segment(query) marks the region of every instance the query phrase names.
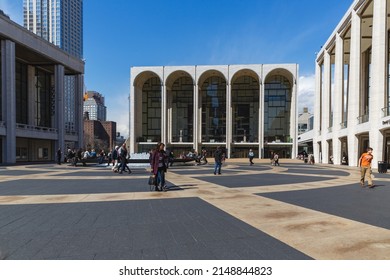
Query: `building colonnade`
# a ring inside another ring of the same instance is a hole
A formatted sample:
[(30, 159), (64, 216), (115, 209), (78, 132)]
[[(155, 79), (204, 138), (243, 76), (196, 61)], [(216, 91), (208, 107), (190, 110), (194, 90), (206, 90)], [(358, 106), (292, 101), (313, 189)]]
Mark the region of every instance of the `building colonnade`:
[(356, 166), (361, 153), (369, 146), (373, 147), (375, 159), (372, 167), (377, 167), (378, 161), (390, 161), (390, 93), (389, 28), (390, 0), (356, 0), (352, 5), (317, 56), (316, 65), (316, 96), (314, 125), (315, 135), (313, 140), (314, 152), (316, 159), (321, 162), (338, 164), (345, 163), (345, 157), (349, 166)]
[(130, 117), (130, 152), (146, 152), (161, 140), (176, 154), (192, 150), (199, 151), (203, 149), (211, 151), (218, 146), (226, 148), (228, 157), (246, 157), (249, 149), (253, 149), (259, 158), (268, 158), (271, 152), (278, 152), (282, 157), (289, 158), (295, 157), (297, 152), (296, 139), (296, 109), (298, 66), (294, 64), (270, 65), (256, 65), (189, 66), (131, 67)]
[[(67, 145), (82, 146), (83, 136), (82, 109), (84, 80), (83, 74), (84, 70), (84, 64), (81, 60), (71, 56), (50, 43), (26, 30), (5, 17), (0, 17), (2, 28), (0, 35), (1, 46), (0, 51), (0, 111), (0, 162), (10, 164), (20, 161), (55, 161), (55, 152), (59, 147), (63, 152)], [(73, 122), (70, 127), (66, 122), (64, 115), (67, 101), (64, 86), (65, 77), (73, 77), (75, 86), (72, 97), (75, 101), (73, 115)]]

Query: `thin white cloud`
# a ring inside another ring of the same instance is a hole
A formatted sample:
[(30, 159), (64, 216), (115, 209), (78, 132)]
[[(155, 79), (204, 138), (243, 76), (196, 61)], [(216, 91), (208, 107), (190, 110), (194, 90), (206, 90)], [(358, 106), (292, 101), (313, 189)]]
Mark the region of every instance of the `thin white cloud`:
[(307, 107), (309, 110), (309, 112), (313, 113), (315, 97), (315, 74), (311, 74), (313, 75), (303, 76), (299, 77), (299, 81), (298, 100), (298, 112), (302, 112), (304, 107)]
[(6, 14), (14, 21), (20, 25), (23, 25), (23, 0), (0, 0), (0, 9)]

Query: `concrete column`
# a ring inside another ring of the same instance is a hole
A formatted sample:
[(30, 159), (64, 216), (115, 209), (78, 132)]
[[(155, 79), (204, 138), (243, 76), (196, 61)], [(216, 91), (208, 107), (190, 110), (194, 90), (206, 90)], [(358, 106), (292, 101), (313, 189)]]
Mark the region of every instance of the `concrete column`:
[(330, 54), (325, 49), (324, 56), (324, 65), (323, 70), (324, 68), (323, 83), (323, 97), (322, 95), (323, 100), (322, 109), (323, 109), (322, 114), (322, 160), (323, 163), (329, 163), (329, 157), (331, 156), (329, 153), (329, 146), (327, 141), (328, 139), (327, 135), (329, 131), (330, 123), (330, 105), (331, 83), (331, 75), (330, 66), (331, 68)]
[(6, 130), (5, 145), (3, 149), (3, 157), (4, 163), (8, 163), (11, 164), (16, 162), (16, 96), (15, 73), (15, 43), (9, 40), (1, 41), (1, 53), (2, 57), (1, 61), (2, 73), (2, 96), (3, 100), (2, 105), (3, 119), (6, 125)]
[(314, 134), (315, 135), (313, 139), (313, 151), (316, 163), (317, 162), (319, 162), (320, 157), (318, 144), (317, 143), (321, 141), (323, 130), (321, 126), (321, 113), (323, 109), (322, 110), (321, 103), (321, 79), (322, 75), (321, 70), (321, 66), (320, 64), (316, 62), (315, 67), (315, 91), (317, 94), (315, 95), (314, 114), (314, 122), (313, 126)]
[(264, 105), (265, 98), (264, 100), (265, 92), (265, 81), (263, 67), (263, 63), (260, 67), (259, 72), (259, 123), (258, 127), (259, 135), (259, 158), (265, 158), (265, 154), (264, 150), (265, 146), (264, 137), (264, 111), (265, 103)]
[(166, 127), (167, 121), (167, 95), (165, 81), (166, 80), (162, 81), (161, 90), (162, 94), (161, 114), (161, 142), (165, 144), (167, 143), (167, 131)]
[[(136, 89), (134, 85), (134, 84), (130, 87), (129, 106), (130, 110), (129, 115), (129, 128), (130, 148), (130, 153), (134, 153), (136, 152), (135, 145), (136, 141), (135, 136), (135, 113), (136, 115), (135, 106), (135, 97)], [(140, 110), (141, 112), (142, 110), (142, 106)]]
[(379, 132), (379, 127), (382, 114), (381, 108), (384, 108), (384, 102), (386, 95), (386, 88), (387, 81), (386, 77), (387, 71), (387, 50), (386, 46), (387, 32), (387, 13), (386, 0), (375, 0), (374, 3), (373, 19), (372, 46), (371, 84), (371, 88), (369, 104), (370, 122), (370, 132), (369, 139), (370, 145), (374, 150), (375, 159), (372, 163), (372, 168), (377, 168), (378, 159), (380, 161), (384, 159), (383, 148), (383, 134)]
[(228, 153), (227, 155), (229, 159), (231, 157), (232, 129), (232, 117), (231, 98), (231, 93), (230, 78), (228, 75), (228, 79), (226, 82), (226, 139), (226, 148), (228, 149)]
[(199, 103), (199, 98), (198, 87), (196, 77), (196, 72), (195, 74), (195, 78), (193, 88), (193, 133), (193, 148), (196, 149), (198, 148), (199, 138), (198, 132), (199, 120), (198, 121), (199, 115), (198, 109)]
[(298, 69), (298, 65), (296, 65), (296, 70), (294, 74), (291, 95), (292, 93), (291, 104), (291, 110), (290, 114), (291, 118), (290, 123), (290, 136), (293, 142), (291, 154), (292, 159), (296, 157), (298, 153), (297, 125), (298, 111), (297, 106), (298, 106), (297, 102), (298, 96), (298, 84), (297, 79), (299, 78)]
[(334, 89), (333, 96), (334, 100), (333, 117), (333, 156), (334, 164), (341, 164), (342, 155), (341, 154), (341, 142), (338, 137), (337, 133), (340, 129), (340, 124), (342, 121), (343, 107), (342, 109), (343, 101), (343, 84), (344, 54), (344, 44), (343, 39), (340, 34), (336, 34), (335, 62)]
[(65, 146), (65, 134), (64, 111), (64, 65), (55, 65), (55, 72), (54, 76), (55, 82), (55, 112), (56, 126), (58, 135), (58, 139), (55, 146), (56, 151), (59, 147), (63, 153), (64, 152)]
[(84, 143), (84, 130), (83, 111), (83, 107), (84, 85), (84, 74), (80, 74), (75, 77), (76, 81), (75, 90), (75, 103), (76, 117), (75, 121), (77, 122), (76, 124), (78, 136), (78, 146), (83, 149)]
[(259, 159), (264, 158), (264, 109), (264, 87), (262, 81), (262, 77), (260, 73), (259, 77), (261, 77), (259, 81), (259, 100), (258, 117), (259, 121), (258, 128), (258, 139), (259, 145), (258, 149), (259, 149), (258, 157)]
[(361, 19), (353, 9), (352, 12), (351, 34), (350, 53), (350, 70), (349, 89), (348, 112), (348, 150), (349, 166), (357, 166), (359, 157), (358, 152), (358, 140), (356, 136), (356, 126), (358, 125), (359, 109), (360, 90), (361, 86), (360, 78), (361, 62)]

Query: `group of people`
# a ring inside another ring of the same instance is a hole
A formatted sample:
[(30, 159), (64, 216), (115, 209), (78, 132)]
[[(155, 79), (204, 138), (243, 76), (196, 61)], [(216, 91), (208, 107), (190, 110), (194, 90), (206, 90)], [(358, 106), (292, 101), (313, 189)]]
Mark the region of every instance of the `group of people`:
[[(156, 179), (154, 181), (156, 191), (166, 191), (167, 189), (165, 178), (165, 174), (170, 164), (172, 165), (173, 159), (173, 152), (166, 153), (164, 143), (158, 143), (156, 147), (150, 151), (150, 155), (149, 159), (152, 173)], [(132, 173), (128, 165), (128, 155), (129, 157), (125, 142), (121, 147), (117, 146), (107, 155), (108, 159), (108, 166), (112, 163), (112, 170), (120, 174), (125, 172)], [(370, 146), (365, 153), (363, 153), (359, 159), (359, 166), (361, 169), (360, 185), (365, 188), (365, 179), (367, 178), (369, 188), (373, 188), (374, 186), (371, 175), (372, 174), (371, 165), (373, 158), (372, 152), (373, 150)], [(64, 161), (71, 163), (71, 165), (76, 166), (79, 161), (84, 165), (86, 165), (86, 159), (93, 156), (93, 154), (87, 150), (85, 152), (81, 149), (72, 149), (68, 148), (67, 153), (64, 158)], [(218, 146), (214, 153), (214, 175), (221, 175), (222, 164), (225, 159), (225, 153), (220, 145)], [(203, 157), (207, 164), (206, 154), (208, 154), (204, 148), (200, 155), (192, 152), (185, 156), (195, 157), (199, 160)], [(279, 156), (276, 152), (271, 154), (271, 165), (279, 165)], [(250, 165), (254, 164), (253, 160), (255, 155), (252, 149), (250, 149), (248, 155)], [(60, 147), (56, 154), (58, 164), (61, 164), (62, 154)], [(103, 150), (99, 155), (99, 163), (102, 163), (106, 155)], [(311, 153), (308, 157), (309, 164), (314, 164), (314, 157)]]
[(197, 151), (193, 150), (187, 153), (183, 152), (180, 154), (180, 159), (193, 159), (199, 165), (203, 163), (203, 164), (207, 164), (208, 163), (207, 158), (207, 151), (206, 149), (202, 149), (202, 150), (199, 154)]
[(128, 174), (131, 174), (132, 172), (128, 165), (129, 154), (127, 150), (125, 142), (124, 144), (123, 142), (122, 146), (115, 146), (115, 148), (108, 155), (108, 166), (110, 166), (111, 162), (113, 166), (111, 171), (121, 174), (125, 172), (128, 172)]

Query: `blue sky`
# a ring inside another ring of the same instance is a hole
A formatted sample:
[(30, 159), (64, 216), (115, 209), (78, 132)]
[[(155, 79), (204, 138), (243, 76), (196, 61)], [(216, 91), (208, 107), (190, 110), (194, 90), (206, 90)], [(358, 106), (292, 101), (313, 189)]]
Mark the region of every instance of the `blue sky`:
[[(86, 61), (85, 74), (85, 82), (87, 90), (96, 90), (105, 96), (109, 119), (117, 122), (119, 131), (124, 135), (128, 135), (128, 103), (130, 66), (248, 64), (275, 63), (298, 63), (300, 68), (300, 77), (298, 106), (300, 111), (304, 106), (312, 108), (314, 104), (314, 64), (316, 53), (325, 42), (352, 3), (353, 0), (190, 0), (84, 0), (84, 57)], [(0, 0), (0, 8), (19, 24), (23, 24), (23, 0)]]

